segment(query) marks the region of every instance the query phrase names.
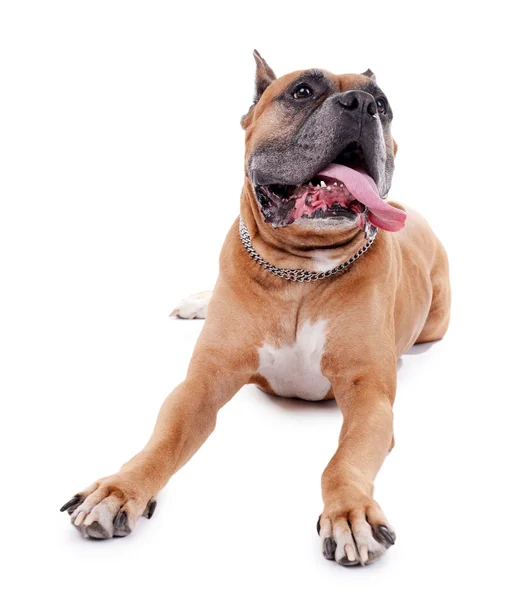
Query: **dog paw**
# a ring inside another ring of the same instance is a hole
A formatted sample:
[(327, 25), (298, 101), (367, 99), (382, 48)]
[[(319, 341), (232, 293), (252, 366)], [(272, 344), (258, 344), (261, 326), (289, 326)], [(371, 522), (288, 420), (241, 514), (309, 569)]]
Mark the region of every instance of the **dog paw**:
[(212, 292), (208, 291), (189, 296), (181, 301), (172, 312), (170, 315), (171, 318), (192, 319), (206, 319), (207, 308)]
[(71, 522), (81, 533), (85, 538), (102, 539), (127, 536), (133, 531), (137, 520), (142, 515), (149, 519), (153, 516), (156, 506), (156, 499), (148, 498), (132, 481), (118, 475), (101, 479), (90, 487), (76, 495), (61, 507), (60, 512), (67, 511), (71, 518)]
[(325, 509), (318, 519), (317, 530), (320, 536), (323, 555), (329, 560), (333, 560), (343, 566), (369, 565), (385, 553), (387, 549), (395, 543), (396, 535), (378, 505), (370, 498), (368, 503), (358, 506), (335, 510)]

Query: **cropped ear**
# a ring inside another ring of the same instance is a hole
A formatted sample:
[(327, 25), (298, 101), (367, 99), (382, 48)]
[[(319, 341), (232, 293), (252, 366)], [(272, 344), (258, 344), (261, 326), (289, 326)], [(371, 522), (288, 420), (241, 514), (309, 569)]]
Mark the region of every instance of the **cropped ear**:
[(275, 73), (259, 53), (256, 49), (253, 52), (256, 63), (255, 88), (254, 101), (253, 99), (254, 104), (258, 101), (265, 90), (276, 78)]
[(368, 68), (365, 72), (361, 73), (363, 75), (367, 77), (373, 81), (376, 81), (376, 77), (374, 73), (369, 69)]
[(253, 102), (247, 114), (242, 117), (241, 124), (244, 129), (249, 125), (251, 115), (254, 107), (259, 100), (263, 93), (267, 88), (276, 78), (276, 76), (274, 72), (256, 49), (253, 52), (256, 64), (255, 83), (255, 90)]

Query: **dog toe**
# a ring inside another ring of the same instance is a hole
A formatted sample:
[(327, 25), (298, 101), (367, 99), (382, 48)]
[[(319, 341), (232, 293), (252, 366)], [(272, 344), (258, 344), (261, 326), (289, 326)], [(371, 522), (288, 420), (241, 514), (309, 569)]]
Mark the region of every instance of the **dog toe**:
[(135, 484), (137, 480), (116, 475), (101, 480), (83, 492), (76, 495), (62, 507), (63, 511), (68, 511), (72, 523), (84, 537), (95, 539), (108, 539), (114, 537), (123, 537), (129, 535), (133, 530), (137, 520), (142, 515), (150, 519), (156, 508), (156, 500), (147, 496), (144, 490)]
[[(334, 560), (339, 564), (346, 567), (371, 564), (381, 557), (395, 542), (396, 536), (393, 529), (387, 522), (381, 510), (373, 507), (369, 509), (362, 507), (355, 509), (350, 509), (330, 515), (326, 512), (320, 516), (317, 527), (321, 540), (323, 555), (329, 560)], [(374, 521), (379, 518), (379, 522)]]

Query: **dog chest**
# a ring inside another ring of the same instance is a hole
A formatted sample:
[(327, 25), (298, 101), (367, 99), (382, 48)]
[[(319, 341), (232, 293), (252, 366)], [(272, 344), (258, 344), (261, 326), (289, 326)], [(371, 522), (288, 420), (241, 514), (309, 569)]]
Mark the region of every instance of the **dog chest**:
[(259, 366), (258, 373), (264, 377), (277, 395), (287, 397), (296, 397), (307, 400), (323, 400), (330, 388), (330, 382), (321, 372), (321, 361), (325, 345), (327, 320), (318, 320), (313, 323), (306, 321), (298, 330), (295, 341), (292, 345), (274, 345), (266, 341), (259, 350)]

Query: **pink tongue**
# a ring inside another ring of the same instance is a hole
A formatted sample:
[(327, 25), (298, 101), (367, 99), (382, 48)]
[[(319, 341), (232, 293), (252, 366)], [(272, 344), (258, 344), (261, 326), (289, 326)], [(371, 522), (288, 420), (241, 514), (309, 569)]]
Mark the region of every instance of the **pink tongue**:
[(407, 214), (403, 211), (393, 207), (380, 198), (375, 182), (367, 173), (350, 168), (339, 164), (332, 163), (318, 174), (318, 176), (324, 175), (336, 179), (344, 184), (352, 195), (369, 209), (369, 221), (375, 226), (388, 231), (395, 232), (403, 228), (405, 225)]

